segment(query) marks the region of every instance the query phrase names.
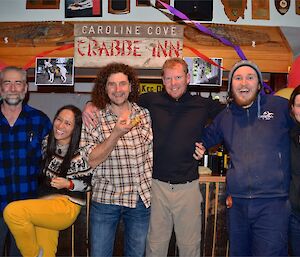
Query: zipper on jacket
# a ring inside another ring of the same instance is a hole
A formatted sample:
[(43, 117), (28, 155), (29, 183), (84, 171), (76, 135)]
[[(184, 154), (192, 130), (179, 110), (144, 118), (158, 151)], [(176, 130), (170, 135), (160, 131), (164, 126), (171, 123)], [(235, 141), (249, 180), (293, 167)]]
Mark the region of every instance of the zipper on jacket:
[[(246, 109), (246, 110), (248, 126), (247, 125), (248, 130), (247, 128), (246, 140), (245, 149), (248, 146), (249, 142), (249, 133), (250, 113), (249, 108)], [(251, 189), (252, 190), (251, 184), (252, 180), (251, 179), (251, 175), (249, 171), (249, 165), (246, 167), (245, 168), (247, 171), (249, 186), (248, 185), (249, 198), (253, 198), (252, 197)], [(246, 156), (247, 164), (249, 163), (249, 153), (247, 152)]]

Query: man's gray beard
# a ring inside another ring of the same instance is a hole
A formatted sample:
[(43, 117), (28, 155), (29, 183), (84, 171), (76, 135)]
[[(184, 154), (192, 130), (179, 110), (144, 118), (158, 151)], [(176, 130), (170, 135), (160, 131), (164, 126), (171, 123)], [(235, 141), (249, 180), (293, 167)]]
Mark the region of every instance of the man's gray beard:
[(17, 98), (3, 98), (3, 102), (4, 100), (6, 104), (12, 106), (16, 106), (24, 100), (25, 96), (26, 95), (22, 96), (21, 96)]

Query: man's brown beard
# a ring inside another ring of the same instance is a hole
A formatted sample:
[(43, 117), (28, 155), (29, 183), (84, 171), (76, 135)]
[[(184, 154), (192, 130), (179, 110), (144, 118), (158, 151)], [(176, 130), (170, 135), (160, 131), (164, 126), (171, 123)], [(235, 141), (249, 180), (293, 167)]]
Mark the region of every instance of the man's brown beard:
[(233, 93), (233, 99), (235, 103), (239, 106), (244, 107), (250, 106), (255, 100), (257, 96), (258, 92), (257, 90), (256, 94), (254, 94), (251, 98), (246, 100), (239, 98), (236, 97), (235, 93)]

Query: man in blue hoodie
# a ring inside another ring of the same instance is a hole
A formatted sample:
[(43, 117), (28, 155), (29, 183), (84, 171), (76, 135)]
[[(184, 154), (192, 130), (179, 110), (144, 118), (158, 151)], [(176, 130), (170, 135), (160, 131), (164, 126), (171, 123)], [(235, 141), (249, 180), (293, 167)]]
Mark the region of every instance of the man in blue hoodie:
[(288, 100), (277, 96), (259, 94), (263, 84), (262, 74), (256, 64), (246, 60), (235, 63), (228, 76), (229, 104), (214, 120), (212, 124), (205, 130), (202, 139), (203, 145), (196, 143), (195, 159), (199, 159), (203, 152), (203, 146), (207, 149), (222, 142), (229, 153), (231, 162), (226, 176), (227, 192), (231, 201), (227, 201), (230, 247), (230, 256), (287, 256), (287, 237), (289, 212), (288, 193), (290, 174), (289, 162), (290, 158), (289, 149), (289, 131), (293, 123), (288, 110)]

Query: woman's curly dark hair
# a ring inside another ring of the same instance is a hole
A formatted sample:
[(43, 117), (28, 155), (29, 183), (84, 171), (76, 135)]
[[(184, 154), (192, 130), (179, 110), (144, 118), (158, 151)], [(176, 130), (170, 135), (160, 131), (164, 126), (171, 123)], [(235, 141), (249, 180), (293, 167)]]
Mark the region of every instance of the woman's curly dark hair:
[(137, 102), (139, 95), (139, 81), (136, 73), (134, 69), (128, 65), (121, 63), (111, 63), (100, 69), (100, 71), (97, 76), (97, 77), (92, 93), (92, 101), (96, 107), (100, 109), (104, 109), (106, 105), (110, 103), (110, 100), (106, 92), (106, 84), (108, 79), (110, 75), (117, 73), (122, 73), (126, 75), (131, 86), (131, 91), (128, 98), (129, 102)]

